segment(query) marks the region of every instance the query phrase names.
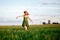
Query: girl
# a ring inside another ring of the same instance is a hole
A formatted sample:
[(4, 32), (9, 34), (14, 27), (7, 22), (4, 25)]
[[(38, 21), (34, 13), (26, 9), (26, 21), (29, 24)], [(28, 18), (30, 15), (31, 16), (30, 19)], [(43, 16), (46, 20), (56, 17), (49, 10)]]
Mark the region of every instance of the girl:
[[(28, 30), (29, 25), (28, 20), (28, 18), (31, 22), (33, 21), (29, 18), (29, 14), (26, 10), (25, 12), (24, 10), (23, 21), (22, 25), (25, 30)], [(17, 16), (16, 19), (19, 17), (23, 17), (21, 16)]]

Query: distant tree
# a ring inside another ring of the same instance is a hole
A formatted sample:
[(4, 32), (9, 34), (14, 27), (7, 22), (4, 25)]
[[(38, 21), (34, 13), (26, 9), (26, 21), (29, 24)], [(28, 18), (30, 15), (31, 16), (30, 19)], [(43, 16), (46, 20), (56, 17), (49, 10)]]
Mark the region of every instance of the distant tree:
[(43, 24), (46, 24), (44, 21)]
[(57, 22), (53, 22), (53, 24), (60, 24)]
[(48, 20), (48, 24), (50, 24), (50, 20)]

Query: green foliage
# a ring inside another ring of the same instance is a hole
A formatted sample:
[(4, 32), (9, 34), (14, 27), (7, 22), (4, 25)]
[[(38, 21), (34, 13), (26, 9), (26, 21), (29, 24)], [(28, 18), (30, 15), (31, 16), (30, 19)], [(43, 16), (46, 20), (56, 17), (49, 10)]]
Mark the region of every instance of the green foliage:
[(23, 29), (23, 28), (19, 26), (15, 27), (12, 26), (11, 28), (0, 28), (0, 40), (60, 40), (60, 27), (55, 26), (57, 27), (48, 27), (47, 25), (47, 27), (35, 26), (37, 25), (29, 27), (29, 30), (27, 31)]

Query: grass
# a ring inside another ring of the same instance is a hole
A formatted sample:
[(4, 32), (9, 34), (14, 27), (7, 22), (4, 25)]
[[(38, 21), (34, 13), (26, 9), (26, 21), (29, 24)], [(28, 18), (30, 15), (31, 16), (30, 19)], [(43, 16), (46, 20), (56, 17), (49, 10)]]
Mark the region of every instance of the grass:
[(31, 25), (30, 24), (29, 31), (24, 30), (22, 27), (23, 26), (0, 26), (0, 40), (60, 40), (60, 24), (47, 24), (45, 25)]

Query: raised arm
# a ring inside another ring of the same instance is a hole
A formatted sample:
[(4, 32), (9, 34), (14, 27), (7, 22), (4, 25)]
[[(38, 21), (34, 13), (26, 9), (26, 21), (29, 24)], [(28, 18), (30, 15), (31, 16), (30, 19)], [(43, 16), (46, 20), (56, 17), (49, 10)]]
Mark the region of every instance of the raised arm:
[(16, 19), (20, 17), (23, 17), (21, 16), (17, 16)]
[(28, 17), (31, 22), (33, 23), (33, 21)]

